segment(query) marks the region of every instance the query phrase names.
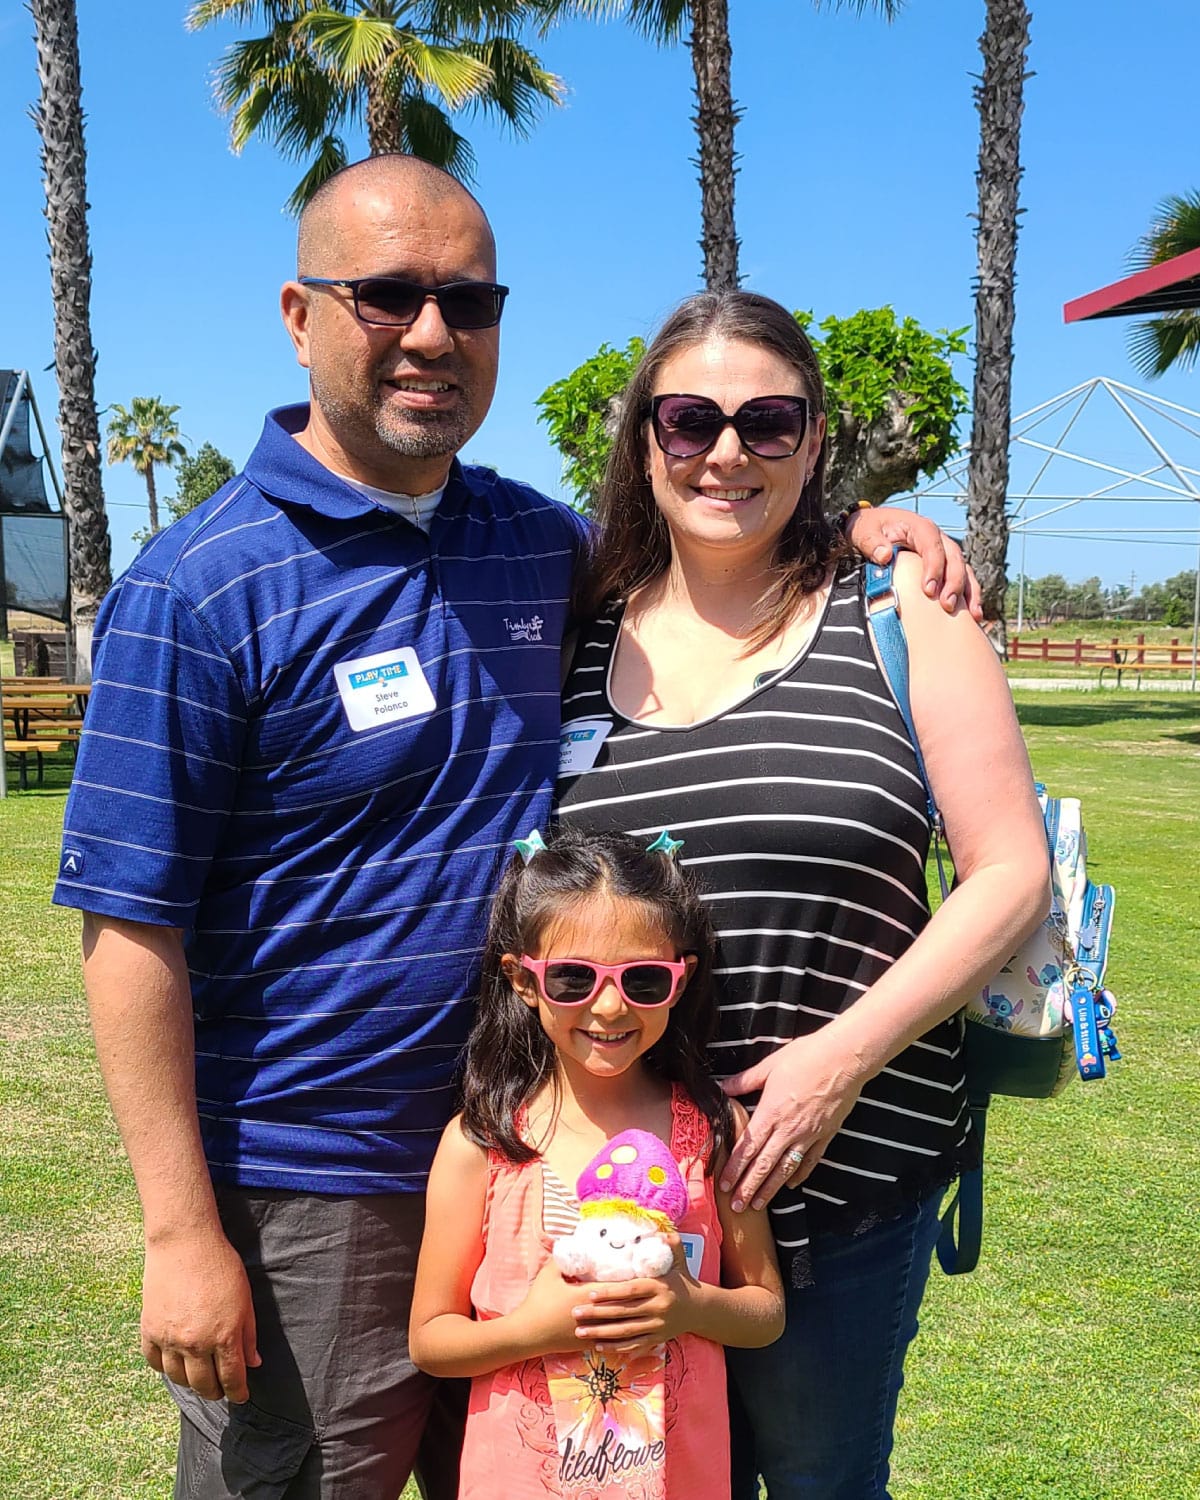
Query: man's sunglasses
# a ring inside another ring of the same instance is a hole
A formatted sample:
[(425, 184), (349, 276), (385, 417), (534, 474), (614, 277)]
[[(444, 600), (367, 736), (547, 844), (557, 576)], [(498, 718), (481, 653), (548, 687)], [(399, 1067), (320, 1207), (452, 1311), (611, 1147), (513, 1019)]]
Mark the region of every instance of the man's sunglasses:
[(446, 327), (463, 330), (485, 329), (498, 325), (509, 288), (500, 284), (463, 280), (432, 287), (393, 277), (371, 277), (348, 279), (302, 276), (298, 279), (303, 286), (345, 287), (351, 291), (356, 316), (364, 323), (379, 326), (409, 326), (417, 321), (427, 300), (432, 297), (437, 303)]
[(662, 394), (651, 399), (650, 418), (656, 442), (665, 454), (679, 458), (695, 458), (712, 449), (725, 427), (732, 425), (744, 449), (763, 459), (785, 459), (798, 452), (809, 426), (811, 410), (808, 398), (788, 395), (765, 396), (746, 401), (730, 416), (712, 399), (688, 394)]
[(566, 1006), (582, 1006), (593, 1000), (607, 978), (611, 978), (627, 1003), (638, 1008), (651, 1008), (664, 1005), (674, 997), (687, 971), (686, 960), (638, 960), (615, 965), (606, 965), (583, 959), (537, 959), (522, 955), (520, 963), (535, 976), (544, 999), (554, 1004)]

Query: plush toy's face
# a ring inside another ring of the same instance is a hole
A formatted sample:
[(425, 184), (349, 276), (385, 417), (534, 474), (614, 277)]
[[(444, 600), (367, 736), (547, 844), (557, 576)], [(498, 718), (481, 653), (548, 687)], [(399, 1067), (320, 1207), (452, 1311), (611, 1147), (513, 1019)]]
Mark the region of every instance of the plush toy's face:
[(615, 1281), (665, 1274), (673, 1265), (673, 1252), (664, 1234), (645, 1218), (617, 1211), (583, 1217), (570, 1236), (556, 1242), (554, 1249), (555, 1258), (564, 1274), (579, 1280)]

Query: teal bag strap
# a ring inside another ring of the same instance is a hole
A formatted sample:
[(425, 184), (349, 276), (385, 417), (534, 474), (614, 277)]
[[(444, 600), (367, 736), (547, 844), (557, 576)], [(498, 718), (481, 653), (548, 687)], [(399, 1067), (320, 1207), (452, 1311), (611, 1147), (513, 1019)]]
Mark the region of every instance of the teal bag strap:
[(953, 1195), (941, 1214), (941, 1230), (936, 1245), (937, 1257), (943, 1271), (949, 1275), (969, 1273), (977, 1267), (981, 1247), (983, 1220), (983, 1173), (982, 1156), (986, 1135), (986, 1119), (990, 1095), (984, 1094), (969, 1098), (969, 1109), (973, 1127), (980, 1140), (981, 1166), (960, 1174)]
[[(867, 616), (885, 675), (911, 741), (926, 796), (927, 811), (934, 836), (940, 884), (944, 898), (950, 891), (941, 852), (942, 819), (935, 802), (911, 714), (907, 644), (896, 602), (892, 562), (885, 564), (866, 563), (865, 586)], [(938, 1260), (946, 1274), (964, 1274), (976, 1268), (981, 1247), (983, 1219), (983, 1163), (978, 1167), (960, 1175), (954, 1195), (942, 1214), (937, 1250)], [(972, 1124), (979, 1137), (981, 1156), (985, 1139), (988, 1093), (969, 1097), (969, 1108)]]
[(935, 830), (940, 830), (941, 818), (936, 806), (911, 714), (907, 643), (897, 607), (893, 576), (894, 563), (883, 564), (868, 563), (866, 567), (865, 592), (868, 619), (891, 692), (903, 719), (913, 748), (924, 789), (930, 823)]

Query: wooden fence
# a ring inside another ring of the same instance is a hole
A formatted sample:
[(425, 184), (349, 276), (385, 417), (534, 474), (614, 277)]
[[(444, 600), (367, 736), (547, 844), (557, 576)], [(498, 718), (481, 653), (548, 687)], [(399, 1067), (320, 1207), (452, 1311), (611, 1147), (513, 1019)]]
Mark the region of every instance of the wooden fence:
[(1117, 665), (1161, 669), (1192, 669), (1193, 655), (1190, 642), (1182, 645), (1178, 637), (1172, 638), (1169, 643), (1153, 642), (1148, 644), (1140, 633), (1132, 642), (1115, 637), (1105, 642), (1089, 642), (1077, 637), (1073, 641), (1011, 636), (1008, 641), (1008, 660), (1013, 661), (1032, 661), (1078, 666)]

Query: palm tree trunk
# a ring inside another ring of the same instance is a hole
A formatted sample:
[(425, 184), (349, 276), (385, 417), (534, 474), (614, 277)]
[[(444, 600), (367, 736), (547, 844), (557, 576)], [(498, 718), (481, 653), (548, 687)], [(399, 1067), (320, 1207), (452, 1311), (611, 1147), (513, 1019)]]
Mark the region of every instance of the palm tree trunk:
[(369, 153), (374, 155), (404, 152), (403, 109), (398, 92), (390, 81), (388, 71), (384, 70), (371, 79), (367, 87), (366, 118)]
[(966, 553), (979, 579), (985, 620), (993, 627), (993, 642), (1003, 654), (1007, 648), (1004, 613), (1008, 529), (1005, 505), (1008, 481), (1015, 270), (1018, 218), (1020, 131), (1030, 16), (1026, 0), (987, 0), (985, 31), (980, 41), (985, 68), (975, 95), (980, 114), (979, 207), (977, 237), (976, 356), (968, 485)]
[(64, 484), (64, 505), (68, 520), (72, 628), (75, 658), (71, 669), (80, 681), (90, 677), (92, 631), (98, 607), (111, 582), (109, 532), (102, 491), (100, 437), (94, 390), (95, 358), (90, 325), (91, 260), (87, 227), (86, 166), (75, 0), (29, 0), (35, 28), (40, 95), (34, 116), (42, 141), (54, 316), (54, 341)]
[(148, 504), (150, 529), (151, 535), (155, 534), (160, 530), (157, 495), (153, 463), (146, 467), (145, 475), (148, 497)]
[(735, 289), (739, 284), (738, 261), (739, 244), (734, 223), (735, 160), (734, 130), (741, 113), (734, 108), (731, 91), (731, 49), (727, 0), (691, 0), (692, 29), (690, 42), (698, 110), (693, 118), (699, 140), (699, 177), (701, 188), (705, 287), (715, 291)]

